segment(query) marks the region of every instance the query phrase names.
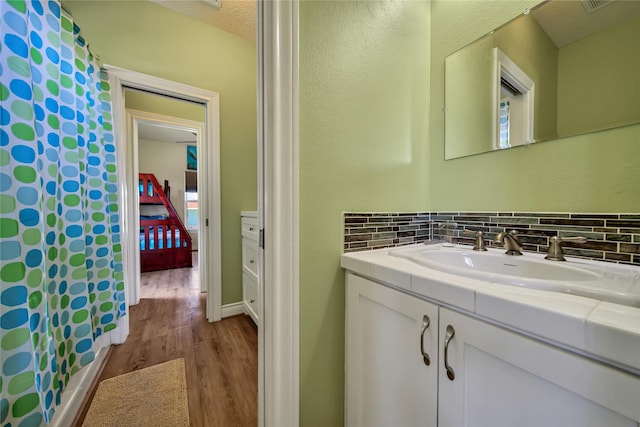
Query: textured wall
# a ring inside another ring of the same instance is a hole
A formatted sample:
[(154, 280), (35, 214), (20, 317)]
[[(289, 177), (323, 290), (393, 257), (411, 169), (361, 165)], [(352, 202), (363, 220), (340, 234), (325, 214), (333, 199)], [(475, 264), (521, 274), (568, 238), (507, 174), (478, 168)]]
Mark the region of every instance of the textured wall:
[(304, 1), (300, 4), (300, 350), (300, 413), (302, 426), (341, 426), (343, 421), (344, 378), (344, 272), (338, 264), (342, 249), (342, 212), (349, 210), (378, 210), (392, 207), (402, 210), (424, 210), (427, 202), (427, 184), (429, 5), (425, 2), (369, 1), (350, 2)]
[(66, 1), (86, 39), (104, 63), (214, 91), (220, 94), (221, 144), (222, 274), (222, 304), (240, 301), (242, 296), (241, 267), (240, 211), (257, 209), (257, 142), (256, 85), (256, 52), (254, 43), (147, 1)]
[(430, 210), (440, 210), (585, 212), (640, 212), (640, 200), (637, 196), (640, 173), (637, 163), (640, 153), (640, 125), (545, 142), (537, 144), (447, 161), (444, 160), (444, 58), (448, 55), (500, 24), (512, 18), (536, 2), (486, 1), (432, 1), (431, 97), (430, 172)]

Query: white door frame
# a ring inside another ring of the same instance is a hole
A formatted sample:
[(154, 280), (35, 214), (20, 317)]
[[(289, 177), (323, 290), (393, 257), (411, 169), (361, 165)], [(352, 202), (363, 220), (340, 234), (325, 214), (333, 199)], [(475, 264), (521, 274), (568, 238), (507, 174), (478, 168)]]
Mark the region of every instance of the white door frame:
[(264, 373), (259, 376), (259, 427), (299, 426), (299, 280), (298, 141), (298, 0), (288, 1), (257, 1), (257, 14), (259, 173), (259, 226), (264, 235), (264, 246), (261, 252), (260, 296), (259, 319), (259, 372)]
[(207, 145), (199, 144), (198, 150), (201, 164), (206, 171), (200, 179), (206, 180), (209, 190), (207, 206), (203, 206), (205, 210), (204, 224), (208, 223), (204, 240), (198, 243), (206, 248), (208, 260), (199, 264), (200, 274), (209, 278), (206, 307), (208, 321), (216, 321), (221, 319), (221, 245), (220, 182), (220, 142), (219, 95), (214, 92), (105, 64), (110, 79), (113, 110), (114, 131), (119, 138), (118, 145), (118, 169), (125, 172), (118, 174), (118, 184), (120, 196), (121, 224), (125, 293), (127, 306), (137, 303), (139, 296), (135, 294), (137, 277), (135, 264), (138, 264), (135, 257), (139, 250), (139, 234), (134, 227), (139, 217), (134, 216), (138, 208), (137, 201), (138, 189), (136, 177), (137, 160), (134, 153), (132, 144), (126, 143), (129, 139), (124, 95), (125, 87), (198, 103), (205, 107), (205, 133)]
[[(207, 147), (207, 142), (203, 123), (195, 121), (138, 110), (126, 109), (127, 125), (133, 152), (133, 169), (131, 177), (133, 181), (130, 188), (136, 188), (139, 170), (139, 149), (138, 128), (140, 123), (151, 124), (168, 128), (188, 131), (195, 134), (197, 143), (197, 149), (199, 153), (206, 153)], [(208, 183), (204, 176), (206, 176), (208, 165), (204, 162), (198, 161), (198, 188), (206, 207), (208, 193)], [(206, 264), (208, 244), (204, 235), (205, 227), (198, 227), (198, 241), (203, 243), (198, 249), (198, 266)], [(140, 297), (140, 263), (135, 263), (136, 280), (131, 288), (132, 294), (131, 305), (138, 304)], [(140, 225), (139, 198), (139, 193), (134, 191), (132, 205), (134, 212), (131, 213), (135, 222), (134, 230), (138, 230)], [(205, 293), (208, 289), (208, 269), (200, 269), (199, 276), (200, 290)], [(206, 219), (206, 212), (200, 208), (198, 215), (199, 224), (204, 224)], [(140, 259), (140, 246), (136, 243), (134, 259)]]

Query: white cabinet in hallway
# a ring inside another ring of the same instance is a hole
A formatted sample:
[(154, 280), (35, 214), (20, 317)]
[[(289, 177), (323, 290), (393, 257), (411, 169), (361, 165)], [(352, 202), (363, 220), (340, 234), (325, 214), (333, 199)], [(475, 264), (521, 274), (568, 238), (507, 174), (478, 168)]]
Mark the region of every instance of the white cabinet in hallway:
[(243, 298), (243, 304), (245, 313), (249, 315), (257, 325), (258, 321), (259, 293), (258, 282), (259, 273), (258, 258), (259, 254), (258, 249), (258, 240), (259, 232), (258, 227), (257, 212), (253, 211), (241, 211), (242, 256)]

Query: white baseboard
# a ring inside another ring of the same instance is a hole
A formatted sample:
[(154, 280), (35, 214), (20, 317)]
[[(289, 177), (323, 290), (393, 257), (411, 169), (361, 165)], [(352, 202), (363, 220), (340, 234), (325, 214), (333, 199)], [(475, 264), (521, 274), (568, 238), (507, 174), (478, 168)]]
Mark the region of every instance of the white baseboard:
[(228, 317), (241, 314), (245, 314), (245, 311), (244, 306), (242, 301), (236, 303), (226, 304), (222, 306), (222, 318)]
[(66, 427), (71, 426), (82, 405), (89, 390), (94, 380), (100, 372), (103, 363), (109, 351), (109, 346), (100, 348), (96, 351), (95, 360), (83, 368), (74, 375), (62, 395), (61, 403), (57, 407), (50, 423), (48, 427)]

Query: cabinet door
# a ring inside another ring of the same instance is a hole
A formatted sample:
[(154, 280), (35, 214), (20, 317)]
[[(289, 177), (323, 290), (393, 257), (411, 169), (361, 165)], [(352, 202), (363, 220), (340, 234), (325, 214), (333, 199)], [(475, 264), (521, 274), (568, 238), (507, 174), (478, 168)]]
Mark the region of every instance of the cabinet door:
[[(440, 332), (439, 426), (536, 426), (581, 426), (636, 426), (640, 416), (640, 378), (577, 355), (447, 309), (440, 308)], [(447, 376), (447, 366), (451, 370), (453, 379)]]
[[(437, 339), (437, 306), (352, 274), (347, 274), (346, 341), (346, 426), (396, 426), (400, 427), (425, 426), (435, 426), (437, 421), (437, 368), (438, 364)], [(420, 348), (422, 341), (422, 348), (430, 360), (427, 364)]]

